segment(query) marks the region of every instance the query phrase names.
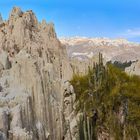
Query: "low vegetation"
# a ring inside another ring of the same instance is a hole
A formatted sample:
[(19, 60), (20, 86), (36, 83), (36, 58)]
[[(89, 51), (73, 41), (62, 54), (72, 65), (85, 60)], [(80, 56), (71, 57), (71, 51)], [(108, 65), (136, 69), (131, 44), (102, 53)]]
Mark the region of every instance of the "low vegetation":
[(79, 126), (80, 136), (80, 140), (96, 140), (100, 135), (103, 131), (106, 137), (112, 137), (116, 140), (124, 140), (122, 139), (131, 140), (137, 140), (140, 136), (140, 77), (135, 75), (131, 76), (127, 75), (125, 72), (118, 68), (117, 68), (111, 64), (103, 65), (102, 59), (102, 55), (99, 53), (99, 63), (95, 64), (93, 68), (89, 68), (88, 74), (83, 76), (81, 75), (75, 74), (71, 82), (75, 90), (76, 96), (77, 113), (80, 112), (83, 114), (80, 119)]

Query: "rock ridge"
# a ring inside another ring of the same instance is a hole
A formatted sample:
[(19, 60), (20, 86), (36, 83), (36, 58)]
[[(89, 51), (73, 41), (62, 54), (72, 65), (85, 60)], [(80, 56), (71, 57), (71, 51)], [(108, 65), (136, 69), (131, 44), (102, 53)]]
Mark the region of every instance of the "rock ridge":
[[(72, 74), (72, 70), (70, 66), (65, 47), (62, 46), (60, 42), (57, 38), (54, 27), (53, 23), (47, 23), (43, 20), (40, 24), (37, 19), (35, 15), (31, 10), (24, 12), (18, 7), (14, 7), (10, 15), (8, 20), (4, 21), (0, 28), (0, 139), (3, 140), (49, 140), (63, 140), (61, 139), (70, 140), (69, 133), (67, 126), (66, 120), (69, 121), (69, 119), (66, 119), (64, 114), (71, 113), (71, 111), (67, 111), (64, 105), (65, 100), (64, 91), (66, 90), (65, 85), (65, 81), (71, 80)], [(72, 104), (71, 100), (67, 100), (68, 104)], [(69, 88), (70, 84), (66, 87)]]

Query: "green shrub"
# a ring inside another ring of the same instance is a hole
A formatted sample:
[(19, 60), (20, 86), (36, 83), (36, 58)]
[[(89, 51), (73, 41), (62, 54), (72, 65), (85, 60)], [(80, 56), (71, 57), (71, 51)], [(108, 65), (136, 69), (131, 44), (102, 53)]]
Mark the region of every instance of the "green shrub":
[[(71, 84), (73, 85), (76, 95), (77, 109), (78, 113), (79, 111), (85, 113), (87, 117), (94, 118), (94, 111), (92, 110), (97, 110), (97, 114), (98, 113), (96, 122), (92, 128), (96, 127), (99, 128), (99, 127), (103, 127), (109, 131), (107, 132), (112, 134), (116, 139), (121, 140), (123, 136), (123, 131), (127, 132), (125, 137), (132, 138), (137, 138), (140, 134), (140, 77), (135, 75), (134, 76), (130, 76), (128, 75), (123, 71), (108, 63), (105, 67), (102, 62), (102, 58), (100, 55), (100, 59), (99, 64), (96, 64), (93, 68), (89, 68), (89, 73), (83, 76), (79, 75), (74, 75), (72, 81), (71, 79)], [(123, 114), (125, 118), (125, 123), (121, 124), (118, 117), (119, 111), (122, 106), (123, 110)], [(80, 124), (80, 130), (82, 126)], [(84, 125), (83, 127), (83, 132), (84, 130)], [(83, 122), (85, 121), (84, 119)]]

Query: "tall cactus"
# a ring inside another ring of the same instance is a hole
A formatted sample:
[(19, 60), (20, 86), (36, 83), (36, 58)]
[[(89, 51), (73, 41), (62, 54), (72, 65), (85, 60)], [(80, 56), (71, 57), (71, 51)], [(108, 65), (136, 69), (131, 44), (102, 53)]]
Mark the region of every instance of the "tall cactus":
[(4, 22), (3, 21), (1, 14), (0, 12), (0, 23)]
[[(96, 111), (97, 107), (97, 106), (100, 100), (100, 94), (99, 89), (102, 85), (102, 83), (106, 70), (104, 66), (103, 65), (103, 58), (101, 53), (99, 53), (99, 62), (97, 63), (93, 63), (93, 72), (92, 74), (91, 69), (92, 68), (88, 67), (88, 89), (89, 87), (88, 91), (91, 92), (90, 95), (92, 94), (92, 102), (91, 102), (94, 109), (93, 110), (95, 109)], [(79, 125), (80, 133), (81, 133), (80, 136), (80, 140), (96, 140), (96, 122), (94, 120), (94, 113), (92, 114), (92, 118), (91, 116), (89, 117), (86, 112), (86, 103), (84, 103), (83, 116), (82, 120), (81, 118), (80, 121)]]

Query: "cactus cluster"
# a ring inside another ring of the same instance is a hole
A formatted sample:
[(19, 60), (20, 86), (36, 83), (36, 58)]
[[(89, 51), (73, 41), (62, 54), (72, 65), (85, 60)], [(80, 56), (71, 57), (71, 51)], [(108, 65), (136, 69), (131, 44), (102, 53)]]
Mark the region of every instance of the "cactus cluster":
[(79, 134), (80, 140), (94, 140), (99, 139), (100, 135), (105, 134), (105, 139), (109, 139), (112, 137), (118, 140), (132, 140), (140, 138), (140, 77), (136, 76), (129, 76), (123, 71), (110, 64), (103, 65), (103, 58), (101, 52), (99, 55), (99, 63), (94, 63), (93, 67), (89, 67), (88, 74), (83, 76), (76, 74), (71, 81), (75, 91), (76, 95), (77, 109), (77, 114), (78, 112), (82, 113), (79, 123)]

